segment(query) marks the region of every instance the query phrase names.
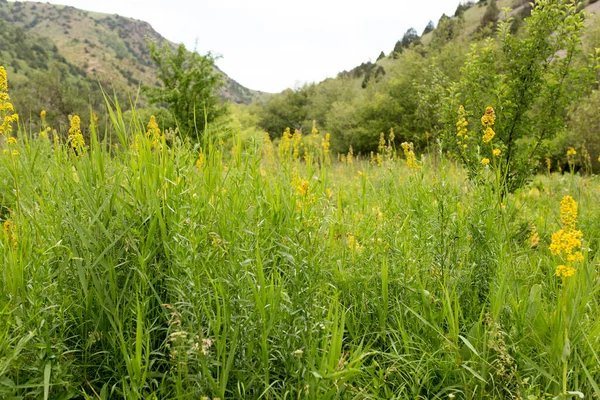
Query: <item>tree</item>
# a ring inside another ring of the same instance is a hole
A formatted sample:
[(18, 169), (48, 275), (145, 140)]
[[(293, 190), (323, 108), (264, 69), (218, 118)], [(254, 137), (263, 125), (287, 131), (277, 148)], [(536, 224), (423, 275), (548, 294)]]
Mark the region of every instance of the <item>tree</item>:
[(208, 125), (227, 113), (227, 109), (217, 95), (217, 89), (223, 85), (221, 76), (217, 71), (214, 65), (215, 58), (209, 53), (203, 56), (195, 52), (189, 52), (182, 43), (173, 51), (166, 43), (160, 50), (151, 42), (150, 47), (150, 53), (152, 60), (158, 65), (158, 77), (162, 83), (162, 87), (148, 87), (144, 88), (151, 102), (155, 104), (166, 104), (175, 119), (181, 133), (197, 140), (205, 130)]
[(458, 17), (464, 14), (464, 12), (476, 4), (472, 1), (468, 1), (464, 3), (461, 3), (458, 5), (454, 15), (454, 17)]
[(422, 36), (434, 30), (435, 29), (435, 25), (434, 25), (433, 21), (429, 21), (429, 22), (425, 28), (422, 34)]
[(451, 18), (443, 14), (440, 19), (438, 23), (437, 28), (433, 32), (433, 37), (430, 45), (434, 48), (440, 48), (447, 43), (458, 36), (462, 29), (463, 22), (462, 18)]
[(314, 85), (309, 85), (295, 90), (287, 89), (280, 93), (269, 97), (262, 106), (259, 112), (259, 124), (261, 128), (270, 134), (272, 138), (281, 136), (282, 132), (287, 128), (301, 130), (304, 121), (307, 120), (307, 106), (314, 90)]
[(382, 50), (380, 54), (377, 58), (377, 62), (378, 61), (382, 59), (385, 58), (385, 54)]
[[(509, 32), (512, 18), (498, 22), (498, 39), (489, 38), (480, 46), (474, 46), (461, 70), (462, 78), (450, 88), (447, 98), (439, 107), (453, 106), (445, 114), (449, 117), (445, 122), (445, 139), (450, 149), (462, 159), (472, 179), (480, 177), (482, 158), (493, 159), (502, 196), (520, 187), (529, 180), (544, 157), (543, 148), (545, 143), (554, 139), (564, 128), (568, 116), (567, 112), (581, 94), (593, 70), (579, 67), (574, 63), (575, 58), (581, 51), (580, 47), (584, 26), (584, 14), (577, 10), (576, 4), (568, 0), (537, 0), (531, 16), (527, 20), (522, 34), (514, 35)], [(456, 121), (463, 122), (472, 116), (476, 117), (468, 125), (469, 135), (464, 138), (457, 139)], [(487, 123), (480, 117), (485, 114)], [(455, 110), (461, 110), (458, 118)], [(493, 149), (501, 152), (493, 155)]]
[(397, 53), (401, 53), (405, 49), (409, 48), (412, 43), (417, 44), (420, 38), (417, 32), (414, 28), (409, 28), (404, 34), (401, 40), (398, 41), (395, 46), (393, 51)]
[(482, 18), (480, 28), (484, 28), (490, 25), (495, 26), (498, 21), (500, 11), (497, 5), (497, 0), (491, 0)]

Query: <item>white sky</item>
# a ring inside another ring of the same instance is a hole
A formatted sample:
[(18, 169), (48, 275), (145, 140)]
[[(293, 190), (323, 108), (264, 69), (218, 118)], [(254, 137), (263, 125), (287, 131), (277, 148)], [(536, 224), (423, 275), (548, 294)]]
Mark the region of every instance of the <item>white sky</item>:
[(234, 80), (249, 88), (269, 92), (278, 92), (286, 88), (335, 76), (342, 70), (349, 70), (363, 62), (374, 61), (382, 50), (387, 54), (408, 28), (414, 27), (420, 34), (430, 20), (437, 22), (442, 14), (453, 15), (460, 0), (247, 0), (101, 0), (50, 0), (54, 3), (70, 5), (81, 9), (121, 15), (149, 22), (161, 35), (176, 43), (183, 43), (192, 50), (197, 40), (197, 50), (203, 54), (210, 51), (223, 57), (216, 64)]

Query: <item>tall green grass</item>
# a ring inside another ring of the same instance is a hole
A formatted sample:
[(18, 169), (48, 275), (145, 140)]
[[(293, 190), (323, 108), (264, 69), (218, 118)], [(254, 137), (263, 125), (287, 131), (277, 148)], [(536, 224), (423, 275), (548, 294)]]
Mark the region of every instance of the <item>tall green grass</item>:
[[(147, 121), (124, 120), (117, 103), (107, 114), (117, 141), (100, 141), (93, 126), (85, 153), (77, 154), (63, 141), (20, 130), (13, 152), (0, 155), (0, 221), (13, 224), (17, 246), (4, 236), (0, 250), (0, 397), (8, 399), (276, 399), (549, 398), (561, 395), (564, 359), (568, 361), (568, 390), (583, 392), (588, 399), (600, 395), (600, 322), (598, 258), (600, 223), (598, 179), (567, 175), (538, 176), (532, 185), (499, 203), (492, 185), (468, 183), (462, 170), (443, 158), (434, 163), (425, 158), (422, 170), (408, 169), (402, 160), (384, 160), (382, 167), (356, 159), (352, 165), (328, 161), (322, 153), (312, 154), (305, 163), (254, 142), (213, 143), (209, 138), (195, 147), (174, 137), (155, 141), (144, 133)], [(571, 350), (565, 354), (560, 307), (561, 280), (553, 274), (558, 261), (548, 251), (551, 233), (559, 228), (559, 202), (568, 193), (579, 202), (586, 260), (579, 267), (568, 289), (568, 320)], [(534, 225), (541, 241), (533, 248), (529, 240)]]

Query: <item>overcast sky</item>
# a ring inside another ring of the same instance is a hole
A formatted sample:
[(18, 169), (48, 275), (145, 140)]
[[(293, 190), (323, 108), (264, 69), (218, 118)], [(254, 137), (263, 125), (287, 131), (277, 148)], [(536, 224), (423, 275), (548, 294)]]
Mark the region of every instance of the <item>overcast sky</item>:
[(294, 1), (276, 0), (101, 0), (51, 0), (52, 3), (65, 4), (87, 10), (116, 14), (149, 22), (161, 35), (176, 43), (183, 43), (189, 48), (194, 48), (196, 42), (199, 53), (212, 52), (221, 56), (216, 64), (228, 75), (246, 87), (267, 92), (276, 92), (308, 82), (319, 81), (370, 60), (374, 61), (382, 50), (387, 54), (408, 28), (414, 27), (420, 34), (430, 20), (436, 23), (442, 14), (453, 14), (460, 0), (301, 0)]

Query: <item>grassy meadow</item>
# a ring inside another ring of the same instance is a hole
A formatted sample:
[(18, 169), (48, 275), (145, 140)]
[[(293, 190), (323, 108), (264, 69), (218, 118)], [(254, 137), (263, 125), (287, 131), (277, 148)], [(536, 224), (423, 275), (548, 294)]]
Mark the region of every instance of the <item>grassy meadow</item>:
[[(464, 170), (432, 149), (422, 155), (384, 140), (372, 160), (330, 154), (329, 136), (316, 131), (304, 137), (285, 133), (282, 139), (211, 141), (209, 136), (194, 146), (159, 128), (154, 121), (139, 121), (134, 110), (126, 121), (115, 103), (105, 115), (115, 140), (101, 140), (93, 122), (85, 139), (77, 117), (72, 118), (68, 140), (40, 122), (39, 127), (14, 126), (14, 132), (4, 132), (0, 155), (0, 220), (4, 227), (0, 250), (0, 399), (504, 399), (597, 398), (600, 394), (600, 320), (598, 258), (600, 231), (600, 180), (571, 173), (537, 175), (531, 184), (503, 198), (493, 184), (493, 163), (488, 167), (490, 179), (471, 183)], [(581, 247), (581, 256), (566, 261), (549, 250), (555, 232), (582, 232), (581, 242), (562, 256)]]

